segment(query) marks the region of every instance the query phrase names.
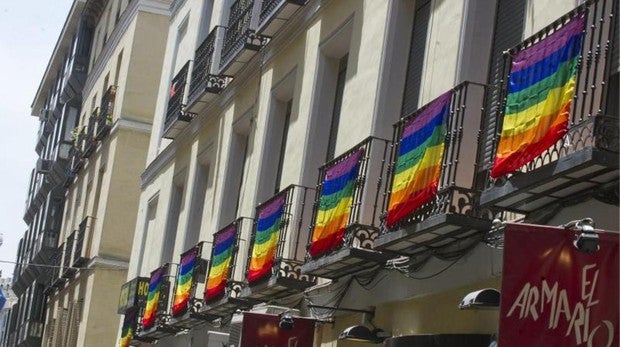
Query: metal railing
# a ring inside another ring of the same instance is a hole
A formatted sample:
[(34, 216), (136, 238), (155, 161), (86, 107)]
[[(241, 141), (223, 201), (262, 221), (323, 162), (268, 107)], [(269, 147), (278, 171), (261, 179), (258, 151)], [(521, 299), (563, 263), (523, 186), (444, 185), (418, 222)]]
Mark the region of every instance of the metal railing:
[[(266, 201), (257, 206), (255, 216), (256, 220), (253, 225), (246, 261), (246, 276), (251, 264), (252, 254), (256, 239), (259, 215), (265, 208), (278, 199), (284, 198), (283, 211), (278, 230), (278, 238), (272, 274), (278, 273), (282, 277), (301, 279), (302, 276), (300, 270), (303, 260), (303, 253), (298, 252), (299, 244), (301, 240), (302, 230), (306, 222), (307, 216), (305, 213), (307, 201), (309, 197), (308, 191), (314, 189), (298, 185), (290, 185), (280, 192)], [(304, 279), (311, 280), (309, 276), (305, 276)], [(289, 251), (287, 255), (287, 248)]]
[(254, 4), (254, 0), (236, 0), (231, 6), (226, 32), (224, 38), (222, 53), (222, 63), (230, 61), (233, 56), (245, 44), (245, 35), (248, 30), (250, 30), (251, 17)]
[[(495, 116), (498, 120), (493, 131), (494, 136), (491, 140), (492, 153), (495, 153), (499, 143), (505, 109), (510, 71), (513, 57), (519, 52), (530, 47), (544, 39), (561, 28), (572, 19), (583, 14), (586, 21), (577, 70), (575, 91), (570, 109), (568, 132), (565, 136), (532, 161), (522, 167), (517, 171), (525, 173), (557, 161), (583, 148), (595, 146), (618, 154), (618, 115), (608, 115), (606, 111), (608, 103), (608, 91), (613, 43), (618, 43), (615, 34), (613, 19), (617, 14), (617, 1), (609, 0), (589, 0), (552, 23), (508, 51), (504, 58), (500, 82), (495, 88), (499, 89), (499, 100), (497, 104)], [(493, 158), (482, 164), (486, 172), (486, 188), (492, 187), (496, 181), (488, 175), (493, 164)], [(507, 174), (504, 178), (514, 175)]]
[(92, 240), (92, 225), (93, 217), (87, 216), (80, 224), (77, 231), (75, 247), (73, 255), (72, 266), (75, 267), (81, 267), (85, 261), (89, 259), (90, 251), (89, 253), (91, 238)]
[(73, 253), (76, 236), (76, 231), (74, 230), (68, 237), (65, 243), (65, 249), (63, 261), (63, 267), (65, 271), (71, 267), (72, 263)]
[[(391, 141), (384, 139), (370, 136), (343, 154), (330, 161), (319, 168), (319, 179), (311, 219), (310, 231), (308, 241), (308, 249), (312, 242), (312, 235), (315, 227), (327, 171), (331, 168), (361, 151), (362, 153), (359, 163), (359, 169), (354, 189), (343, 241), (340, 247), (350, 248), (351, 247), (371, 249), (375, 240), (379, 235), (380, 199), (384, 193), (387, 172), (386, 165), (389, 158), (389, 151), (391, 147)], [(312, 255), (308, 253), (305, 258), (310, 259)]]
[(166, 128), (180, 116), (184, 111), (186, 99), (186, 87), (188, 82), (190, 61), (187, 61), (172, 80), (169, 92), (169, 97), (165, 122), (165, 126)]
[[(466, 81), (458, 85), (451, 90), (450, 104), (445, 124), (446, 132), (444, 142), (444, 149), (436, 196), (390, 228), (396, 229), (406, 225), (415, 224), (435, 215), (450, 213), (475, 216), (488, 216), (488, 211), (483, 211), (478, 208), (479, 193), (475, 188), (475, 173), (478, 166), (475, 161), (478, 145), (478, 132), (483, 121), (483, 108), (487, 86), (480, 84)], [(392, 192), (392, 188), (400, 146), (405, 128), (411, 121), (423, 113), (432, 102), (417, 110), (413, 113), (404, 117), (394, 125), (394, 145), (388, 170), (388, 179), (382, 211), (387, 211)]]
[(270, 18), (278, 6), (283, 3), (288, 2), (295, 4), (300, 6), (305, 4), (306, 0), (263, 0), (261, 5), (261, 9), (259, 18), (261, 25), (266, 20)]
[(195, 53), (191, 82), (189, 90), (189, 100), (196, 100), (204, 90), (208, 91), (217, 92), (223, 88), (226, 84), (227, 78), (224, 76), (219, 76), (215, 70), (219, 70), (219, 60), (215, 55), (221, 53), (216, 51), (219, 47), (216, 43), (219, 37), (223, 36), (226, 28), (222, 26), (215, 26), (198, 48)]
[(96, 135), (96, 139), (100, 140), (104, 137), (109, 133), (113, 118), (113, 114), (117, 89), (117, 86), (112, 85), (108, 88), (106, 92), (103, 96), (101, 101), (101, 105), (99, 109), (99, 113), (97, 121)]

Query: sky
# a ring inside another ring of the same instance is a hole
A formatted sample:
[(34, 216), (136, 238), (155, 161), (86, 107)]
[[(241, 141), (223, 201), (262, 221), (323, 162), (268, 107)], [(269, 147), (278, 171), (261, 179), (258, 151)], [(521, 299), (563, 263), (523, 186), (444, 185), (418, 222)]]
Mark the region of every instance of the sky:
[[(0, 232), (3, 238), (3, 243), (0, 247), (0, 261), (15, 261), (19, 241), (27, 227), (23, 219), (30, 173), (36, 162), (37, 156), (34, 150), (38, 127), (38, 118), (30, 116), (30, 107), (73, 0), (36, 0), (18, 1), (0, 0), (0, 67), (2, 67), (0, 89), (0, 163)], [(0, 263), (1, 277), (12, 277), (14, 264)]]

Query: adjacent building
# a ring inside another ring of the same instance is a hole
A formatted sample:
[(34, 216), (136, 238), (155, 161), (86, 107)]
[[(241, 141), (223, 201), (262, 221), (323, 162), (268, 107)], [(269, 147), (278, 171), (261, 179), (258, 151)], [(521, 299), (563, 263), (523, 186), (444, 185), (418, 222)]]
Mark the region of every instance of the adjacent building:
[(19, 243), (17, 262), (14, 272), (12, 288), (18, 300), (11, 309), (2, 346), (40, 346), (43, 333), (46, 303), (45, 291), (51, 280), (53, 266), (58, 255), (57, 250), (65, 202), (65, 197), (73, 129), (77, 126), (81, 107), (81, 93), (86, 74), (92, 34), (87, 22), (82, 18), (85, 1), (75, 1), (70, 10), (33, 101), (31, 115), (39, 118), (40, 124), (36, 140), (35, 150), (39, 157), (31, 174), (24, 216), (24, 220), (28, 227)]
[[(238, 345), (241, 309), (283, 314), (286, 310), (317, 318), (314, 345), (354, 345), (337, 337), (351, 324), (370, 323), (391, 333), (395, 344), (422, 334), (451, 334), (487, 345), (497, 332), (498, 314), (493, 311), (459, 311), (456, 304), (471, 290), (501, 286), (502, 243), (488, 240), (494, 219), (556, 225), (591, 216), (601, 229), (618, 230), (618, 148), (617, 143), (618, 46), (613, 27), (617, 4), (612, 1), (586, 1), (576, 7), (575, 1), (481, 0), (448, 1), (188, 0), (173, 2), (146, 168), (141, 175), (139, 209), (126, 283), (122, 288), (118, 336), (121, 345), (157, 343), (166, 347), (218, 343), (224, 334), (230, 333), (228, 343)], [(585, 24), (567, 135), (513, 174), (491, 175), (505, 109), (506, 79), (514, 56), (576, 20)], [(425, 171), (410, 177), (406, 170), (416, 170), (415, 150), (436, 146), (423, 162)], [(436, 135), (424, 144), (406, 138), (423, 127)], [(411, 189), (421, 189), (414, 203), (400, 204)]]

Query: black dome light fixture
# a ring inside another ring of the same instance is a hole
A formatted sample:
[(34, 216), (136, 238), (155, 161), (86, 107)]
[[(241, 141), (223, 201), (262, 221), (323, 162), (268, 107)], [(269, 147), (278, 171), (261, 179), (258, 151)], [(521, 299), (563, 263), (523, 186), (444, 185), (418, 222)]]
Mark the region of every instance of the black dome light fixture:
[(363, 314), (363, 320), (361, 325), (357, 325), (351, 326), (343, 330), (338, 336), (338, 340), (345, 340), (378, 344), (391, 337), (390, 333), (376, 327), (372, 322), (372, 317), (374, 317), (374, 307), (370, 310), (365, 310), (348, 308), (332, 307), (316, 305), (308, 305), (309, 308), (329, 309), (337, 311), (354, 312)]
[(283, 330), (292, 330), (294, 327), (294, 320), (292, 315), (290, 311), (286, 311), (280, 315), (279, 328)]

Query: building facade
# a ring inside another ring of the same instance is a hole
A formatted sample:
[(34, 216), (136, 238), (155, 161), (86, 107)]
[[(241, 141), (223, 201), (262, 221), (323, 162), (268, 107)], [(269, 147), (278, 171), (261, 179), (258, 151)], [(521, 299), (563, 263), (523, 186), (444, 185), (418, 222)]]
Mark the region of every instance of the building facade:
[[(118, 287), (125, 281), (138, 206), (139, 188), (136, 181), (145, 163), (156, 95), (161, 69), (169, 15), (169, 1), (146, 0), (90, 1), (74, 2), (75, 21), (84, 27), (88, 38), (80, 46), (84, 53), (71, 59), (74, 65), (79, 64), (79, 77), (63, 86), (65, 91), (75, 93), (76, 107), (72, 119), (74, 123), (66, 128), (66, 172), (61, 184), (64, 208), (57, 213), (56, 240), (54, 245), (53, 270), (48, 271), (49, 280), (41, 288), (41, 310), (37, 316), (40, 326), (37, 345), (52, 346), (109, 346), (115, 342), (117, 316), (112, 304), (118, 301)], [(33, 106), (33, 112), (41, 103), (38, 96)], [(73, 17), (69, 17), (66, 27), (72, 24)]]
[(46, 303), (45, 290), (50, 281), (59, 238), (66, 191), (64, 184), (67, 178), (69, 157), (71, 145), (71, 133), (77, 124), (81, 105), (81, 91), (85, 76), (86, 67), (83, 62), (89, 57), (91, 36), (90, 29), (81, 16), (84, 6), (84, 1), (76, 1), (72, 5), (33, 101), (31, 115), (39, 118), (40, 125), (36, 140), (35, 150), (39, 157), (35, 167), (32, 171), (25, 209), (24, 221), (29, 226), (19, 244), (17, 263), (14, 273), (12, 288), (18, 300), (10, 311), (3, 346), (41, 346)]
[[(487, 346), (498, 328), (497, 311), (458, 311), (457, 305), (464, 295), (478, 288), (499, 288), (502, 271), (502, 248), (487, 239), (495, 219), (556, 225), (591, 216), (602, 229), (618, 231), (618, 108), (618, 43), (614, 32), (617, 4), (612, 1), (495, 1), (469, 0), (458, 1), (256, 0), (178, 0), (173, 2), (146, 166), (142, 174), (139, 208), (127, 277), (119, 307), (118, 337), (121, 345), (157, 343), (166, 346), (210, 345), (230, 333), (228, 343), (238, 345), (239, 309), (281, 313), (290, 310), (318, 319), (314, 339), (315, 346), (351, 346), (355, 343), (337, 338), (350, 325), (369, 322), (389, 332), (394, 340), (423, 334), (458, 335)], [(516, 174), (491, 175), (503, 119), (507, 76), (513, 56), (558, 31), (576, 18), (588, 25), (584, 32), (567, 137), (553, 143)], [(407, 170), (416, 170), (405, 150), (417, 149), (406, 137), (439, 113), (443, 120), (434, 141), (439, 155), (429, 157), (421, 180), (403, 178)], [(435, 188), (431, 196), (420, 195), (418, 205), (400, 208), (398, 192), (403, 181)]]

